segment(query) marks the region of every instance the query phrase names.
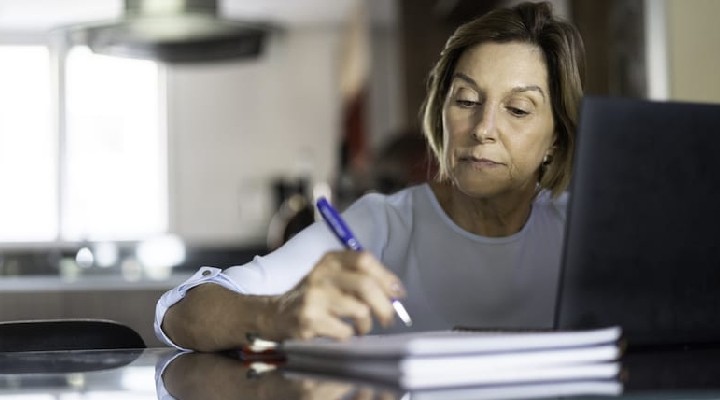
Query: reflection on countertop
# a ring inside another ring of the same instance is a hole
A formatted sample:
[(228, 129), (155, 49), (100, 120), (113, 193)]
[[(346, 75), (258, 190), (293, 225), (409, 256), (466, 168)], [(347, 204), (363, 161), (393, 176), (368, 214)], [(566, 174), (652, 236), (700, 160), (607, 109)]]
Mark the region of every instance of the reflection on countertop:
[(134, 349), (130, 350), (105, 350), (83, 351), (14, 353), (3, 353), (0, 358), (0, 398), (17, 399), (22, 398), (55, 399), (75, 398), (92, 399), (157, 399), (154, 379), (155, 365), (159, 359), (175, 351), (170, 349)]
[(74, 246), (54, 247), (0, 248), (0, 281), (10, 282), (21, 277), (27, 282), (60, 281), (64, 283), (82, 285), (83, 282), (100, 284), (113, 281), (152, 285), (154, 282), (171, 280), (191, 275), (202, 266), (212, 266), (220, 268), (244, 264), (258, 255), (263, 255), (268, 252), (266, 244), (251, 244), (240, 246), (189, 246), (183, 249), (184, 254), (170, 266), (159, 263), (152, 265), (143, 262), (139, 255), (140, 243), (92, 243)]
[(266, 252), (265, 245), (251, 246), (183, 246), (179, 248), (171, 241), (152, 242), (161, 246), (148, 253), (146, 240), (144, 250), (140, 243), (84, 243), (51, 247), (47, 246), (0, 247), (0, 321), (9, 321), (41, 319), (91, 318), (108, 319), (125, 324), (138, 332), (148, 346), (164, 346), (154, 333), (155, 305), (164, 292), (182, 283), (202, 266), (214, 266), (220, 268), (243, 264)]
[[(77, 257), (83, 247), (32, 248), (18, 249), (0, 248), (0, 321), (39, 319), (89, 318), (110, 319), (124, 324), (136, 330), (148, 346), (163, 346), (154, 333), (155, 304), (164, 292), (178, 285), (204, 265), (224, 268), (245, 263), (255, 256), (267, 253), (264, 246), (226, 247), (190, 247), (186, 249), (184, 261), (172, 267), (164, 266), (149, 267), (138, 261), (134, 245), (125, 243), (117, 246), (117, 256), (114, 264), (100, 265), (97, 252), (91, 258), (87, 254)], [(87, 244), (88, 249), (98, 250), (91, 244)], [(87, 263), (90, 259), (95, 262)]]

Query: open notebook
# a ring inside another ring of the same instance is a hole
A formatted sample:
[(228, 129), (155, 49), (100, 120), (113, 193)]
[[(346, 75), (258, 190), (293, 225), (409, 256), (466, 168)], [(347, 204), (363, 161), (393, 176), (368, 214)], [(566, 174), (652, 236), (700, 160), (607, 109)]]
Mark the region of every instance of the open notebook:
[(285, 342), (282, 348), (287, 358), (287, 368), (362, 377), (396, 385), (408, 389), (422, 389), (459, 386), (611, 378), (618, 374), (620, 350), (617, 345), (620, 335), (618, 327), (588, 331), (561, 332), (557, 331), (535, 332), (475, 332), (441, 331), (355, 337), (341, 342), (324, 339)]

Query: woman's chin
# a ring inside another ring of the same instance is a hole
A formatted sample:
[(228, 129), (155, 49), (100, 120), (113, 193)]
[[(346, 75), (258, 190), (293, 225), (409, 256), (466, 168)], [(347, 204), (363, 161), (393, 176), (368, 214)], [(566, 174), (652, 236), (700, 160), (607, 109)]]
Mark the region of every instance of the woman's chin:
[(470, 197), (477, 198), (489, 198), (500, 194), (507, 191), (510, 187), (509, 183), (495, 179), (489, 179), (486, 177), (481, 178), (476, 176), (464, 176), (460, 175), (455, 177), (454, 184), (457, 190)]

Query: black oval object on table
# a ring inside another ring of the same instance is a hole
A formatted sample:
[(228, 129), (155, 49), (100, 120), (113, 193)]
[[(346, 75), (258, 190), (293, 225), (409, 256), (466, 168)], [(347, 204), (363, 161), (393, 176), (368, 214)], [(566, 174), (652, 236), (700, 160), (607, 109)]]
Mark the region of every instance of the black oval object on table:
[[(141, 336), (131, 328), (115, 321), (99, 319), (54, 319), (52, 320), (33, 320), (0, 322), (0, 373), (5, 374), (68, 372), (77, 372), (109, 369), (128, 364), (141, 355), (146, 346)], [(55, 352), (51, 362), (47, 357), (47, 352)]]

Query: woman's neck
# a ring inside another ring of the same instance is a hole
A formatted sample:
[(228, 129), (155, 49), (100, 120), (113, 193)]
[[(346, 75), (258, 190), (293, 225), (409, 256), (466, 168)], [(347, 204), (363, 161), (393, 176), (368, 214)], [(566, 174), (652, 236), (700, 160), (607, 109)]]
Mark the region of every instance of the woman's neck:
[(537, 194), (536, 189), (512, 192), (492, 197), (482, 198), (471, 197), (459, 190), (451, 182), (431, 182), (430, 186), (446, 214), (461, 228), (471, 233), (488, 237), (502, 237), (511, 235), (518, 232), (522, 229), (529, 218), (533, 202)]

